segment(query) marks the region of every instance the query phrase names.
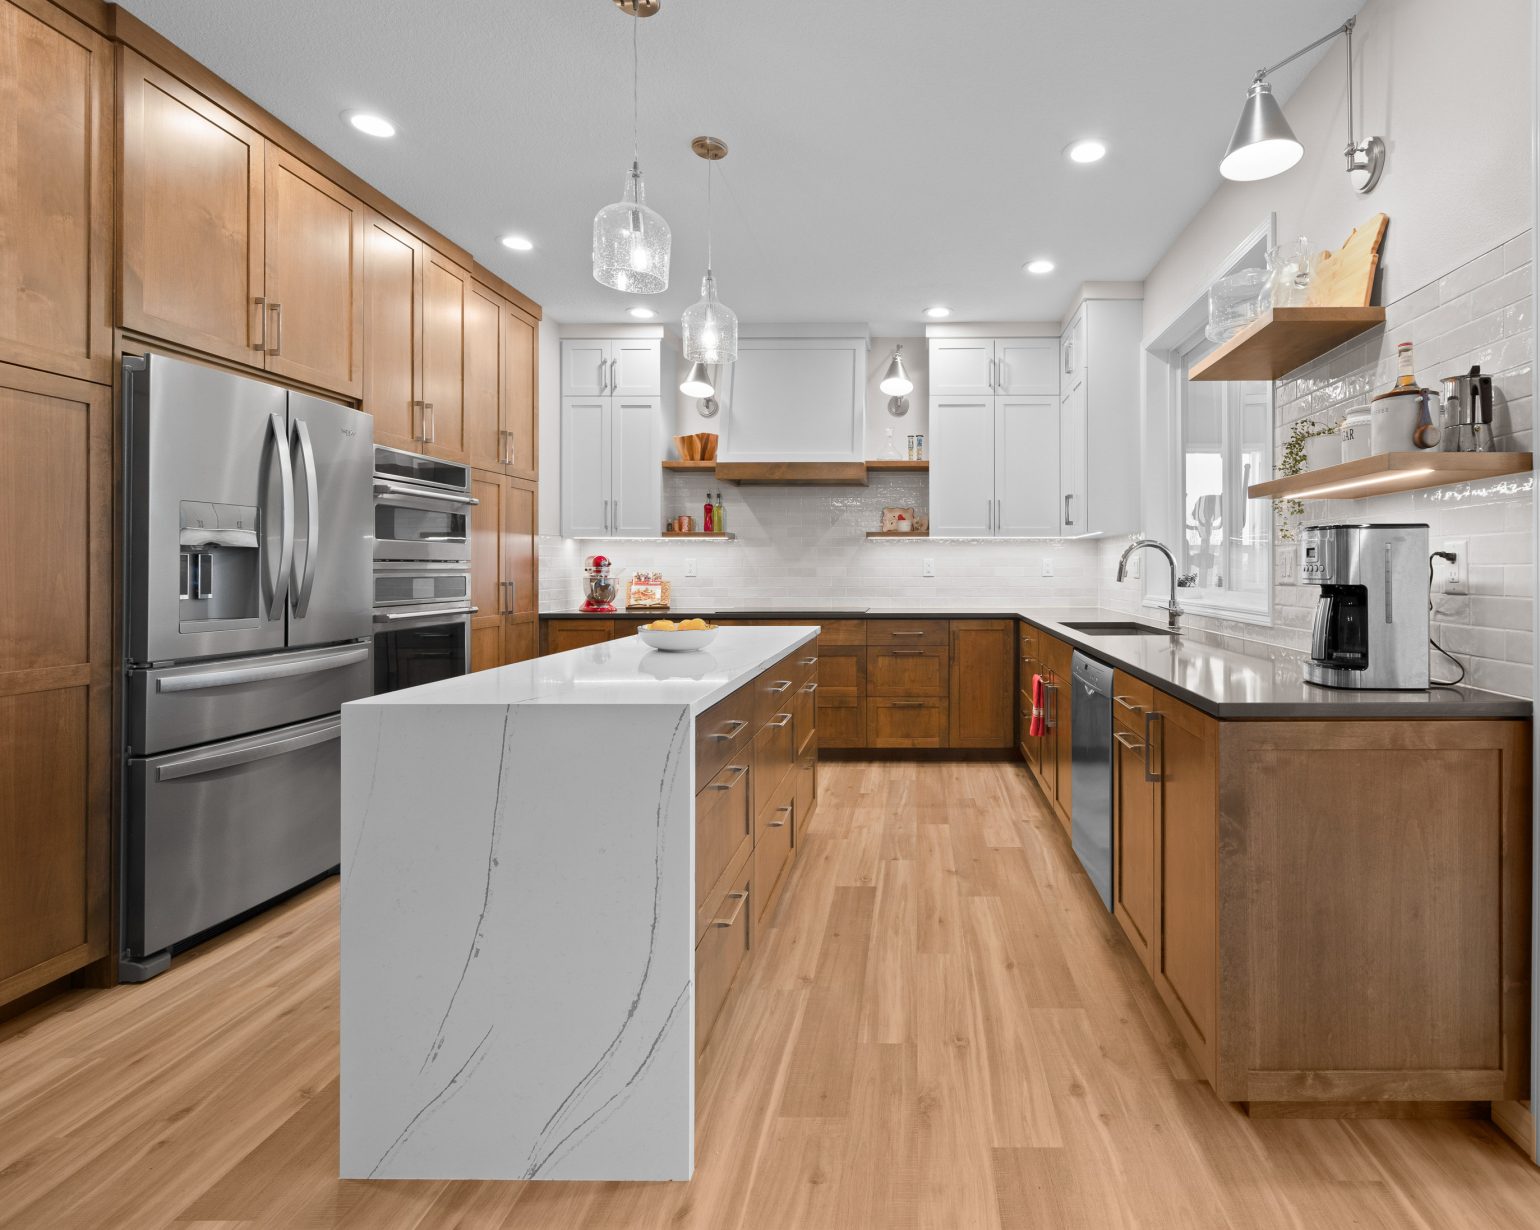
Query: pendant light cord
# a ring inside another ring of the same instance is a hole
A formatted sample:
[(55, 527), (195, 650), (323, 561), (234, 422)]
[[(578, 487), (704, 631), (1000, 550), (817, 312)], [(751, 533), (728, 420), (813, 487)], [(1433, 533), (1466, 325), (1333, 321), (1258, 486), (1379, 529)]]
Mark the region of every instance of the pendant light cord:
[(633, 167), (639, 166), (639, 55), (638, 46), (640, 17), (633, 17)]
[(712, 271), (712, 179), (713, 159), (707, 159), (708, 175), (708, 265), (707, 270), (708, 276)]

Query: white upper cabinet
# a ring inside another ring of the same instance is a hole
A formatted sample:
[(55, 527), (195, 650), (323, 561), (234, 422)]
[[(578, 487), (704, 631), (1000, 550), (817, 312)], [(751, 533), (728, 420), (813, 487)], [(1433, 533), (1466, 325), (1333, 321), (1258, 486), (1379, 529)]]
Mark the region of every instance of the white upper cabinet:
[(1024, 396), (1055, 394), (1059, 391), (1057, 352), (1058, 342), (1054, 337), (1022, 337), (1000, 339), (934, 338), (929, 341), (929, 378), (931, 395), (968, 397), (1001, 395)]
[(1143, 467), (1139, 411), (1142, 316), (1142, 300), (1088, 298), (1079, 308), (1060, 338), (1060, 434), (1061, 532), (1066, 536), (1132, 532), (1140, 527), (1140, 497)]
[(656, 537), (660, 532), (662, 520), (662, 464), (668, 441), (661, 392), (661, 339), (627, 338), (562, 340), (561, 533), (568, 537)]
[[(1058, 398), (1053, 394), (995, 398), (995, 439), (994, 443), (996, 507), (996, 536), (1027, 537), (1054, 537), (1060, 533), (1059, 480), (1058, 472), (1060, 419)], [(1056, 345), (1049, 346), (1050, 364), (1056, 357)]]
[(993, 537), (996, 521), (995, 398), (987, 394), (979, 397), (931, 396), (929, 405), (930, 465), (929, 471), (930, 533), (933, 537)]
[(1062, 332), (1059, 344), (1059, 386), (1061, 397), (1068, 397), (1074, 386), (1083, 378), (1086, 358), (1085, 345), (1085, 325), (1087, 304), (1083, 304)]
[(1088, 462), (1086, 420), (1086, 382), (1078, 380), (1060, 406), (1060, 449), (1059, 476), (1062, 489), (1062, 500), (1058, 513), (1062, 535), (1067, 537), (1078, 536), (1091, 532), (1087, 516)]
[(723, 415), (718, 460), (734, 462), (832, 462), (865, 460), (865, 391), (868, 342), (865, 337), (740, 337), (738, 355), (732, 375), (731, 400)]
[(1060, 390), (1057, 362), (1058, 343), (1055, 338), (1032, 338), (1000, 339), (995, 342), (996, 378), (996, 392), (1000, 395), (1020, 397), (1025, 396), (1056, 395)]

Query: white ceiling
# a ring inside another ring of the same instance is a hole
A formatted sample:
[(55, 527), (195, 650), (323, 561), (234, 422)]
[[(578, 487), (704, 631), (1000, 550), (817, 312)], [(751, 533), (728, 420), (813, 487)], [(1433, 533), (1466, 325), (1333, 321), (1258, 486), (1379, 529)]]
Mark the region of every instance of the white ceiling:
[[(687, 147), (698, 132), (726, 139), (732, 154), (719, 166), (714, 255), (721, 296), (746, 321), (863, 321), (884, 334), (918, 333), (925, 305), (945, 303), (959, 320), (1057, 320), (1082, 280), (1140, 280), (1220, 181), (1216, 169), (1253, 71), (1325, 32), (1358, 8), (1358, 0), (765, 0), (670, 0), (641, 26), (641, 156), (650, 203), (670, 221), (674, 239), (671, 288), (658, 297), (625, 296), (595, 284), (588, 269), (592, 214), (619, 194), (631, 154), (631, 19), (606, 0), (131, 0), (125, 6), (357, 173), (459, 243), (566, 323), (622, 320), (625, 306), (642, 301), (673, 321), (697, 297), (705, 247), (705, 166)], [(341, 111), (375, 109), (399, 125), (394, 141), (370, 140), (343, 124)], [(1112, 151), (1101, 165), (1074, 167), (1060, 150), (1085, 134), (1105, 138)], [(1284, 98), (1319, 54), (1281, 72), (1274, 86)], [(534, 252), (511, 254), (496, 239), (509, 230), (529, 235)], [(1039, 254), (1058, 262), (1053, 275), (1029, 278), (1019, 266)]]

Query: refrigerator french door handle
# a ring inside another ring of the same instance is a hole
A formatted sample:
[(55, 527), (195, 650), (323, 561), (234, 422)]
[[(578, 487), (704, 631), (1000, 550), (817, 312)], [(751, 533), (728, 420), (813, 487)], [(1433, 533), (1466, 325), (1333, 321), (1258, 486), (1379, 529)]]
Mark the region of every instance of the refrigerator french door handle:
[(337, 717), (320, 726), (307, 731), (239, 749), (205, 751), (159, 763), (156, 773), (157, 781), (166, 781), (202, 775), (219, 770), (291, 753), (340, 738), (341, 718)]
[(299, 619), (306, 615), (313, 588), (317, 564), (317, 556), (320, 540), (320, 518), (318, 480), (314, 450), (306, 422), (297, 418), (292, 426), (293, 440), (298, 446), (305, 473), (306, 511), (306, 534), (307, 540), (304, 567), (296, 585), (297, 590), (293, 602), (294, 615)]
[(160, 693), (178, 693), (317, 674), (365, 661), (370, 657), (370, 647), (366, 645), (351, 646), (299, 662), (284, 662), (202, 671), (192, 674), (161, 677), (156, 682), (156, 691)]
[(277, 568), (272, 581), (272, 592), (269, 600), (268, 617), (275, 620), (282, 616), (288, 596), (293, 557), (294, 533), (294, 485), (287, 434), (282, 415), (275, 412), (269, 415), (269, 426), (274, 456), (279, 467), (281, 495), (280, 522), (281, 545)]

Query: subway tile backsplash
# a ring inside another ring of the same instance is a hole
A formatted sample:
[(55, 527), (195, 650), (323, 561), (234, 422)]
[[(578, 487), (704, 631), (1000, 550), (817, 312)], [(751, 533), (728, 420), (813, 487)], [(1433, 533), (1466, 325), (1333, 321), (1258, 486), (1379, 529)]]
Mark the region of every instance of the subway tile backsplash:
[[(1292, 424), (1306, 416), (1330, 423), (1394, 383), (1397, 344), (1408, 339), (1415, 344), (1416, 371), (1422, 384), (1438, 389), (1440, 377), (1465, 371), (1475, 363), (1494, 378), (1494, 442), (1501, 451), (1532, 451), (1533, 422), (1532, 233), (1526, 232), (1387, 306), (1387, 325), (1341, 346), (1277, 383), (1274, 457), (1280, 456)], [(1534, 476), (1526, 474), (1487, 483), (1471, 483), (1351, 501), (1307, 500), (1301, 523), (1326, 520), (1425, 521), (1430, 525), (1430, 550), (1444, 549), (1451, 540), (1467, 542), (1468, 595), (1433, 594), (1432, 636), (1465, 667), (1467, 684), (1513, 695), (1531, 696), (1534, 581), (1532, 558)], [(1279, 539), (1274, 549), (1274, 612), (1271, 626), (1190, 615), (1184, 622), (1223, 636), (1307, 650), (1316, 590), (1296, 584), (1298, 561), (1295, 543)], [(1141, 581), (1113, 582), (1115, 563), (1126, 539), (1102, 543), (1100, 603), (1129, 611), (1138, 607)], [(1453, 677), (1455, 669), (1436, 653), (1431, 660), (1434, 679)]]

